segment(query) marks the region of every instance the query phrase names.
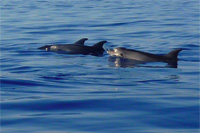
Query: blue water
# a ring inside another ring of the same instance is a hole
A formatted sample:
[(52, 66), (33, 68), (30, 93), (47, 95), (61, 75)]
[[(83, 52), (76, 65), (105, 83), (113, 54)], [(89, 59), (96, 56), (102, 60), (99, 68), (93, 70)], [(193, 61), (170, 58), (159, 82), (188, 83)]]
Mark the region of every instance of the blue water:
[[(55, 133), (59, 132), (72, 133), (140, 133), (171, 133), (181, 132), (188, 133), (199, 133), (199, 30), (199, 0), (153, 0), (126, 0), (122, 1), (108, 0), (35, 0), (1, 0), (1, 48), (1, 133), (33, 133), (48, 132)], [(38, 50), (37, 48), (49, 44), (58, 44), (72, 43), (84, 37), (90, 38), (85, 45), (92, 45), (97, 42), (103, 40), (107, 40), (106, 48), (124, 47), (159, 54), (164, 54), (176, 48), (183, 48), (179, 55), (178, 65), (173, 67), (166, 63), (158, 62), (132, 65), (131, 62), (122, 62), (117, 59), (110, 58), (107, 53), (99, 57), (88, 55), (68, 55)]]

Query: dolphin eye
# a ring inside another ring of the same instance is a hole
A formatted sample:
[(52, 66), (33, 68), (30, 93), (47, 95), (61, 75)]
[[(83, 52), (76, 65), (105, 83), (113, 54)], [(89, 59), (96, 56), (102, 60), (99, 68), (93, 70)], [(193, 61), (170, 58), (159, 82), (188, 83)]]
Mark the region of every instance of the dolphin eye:
[(120, 56), (123, 57), (123, 54), (121, 52)]

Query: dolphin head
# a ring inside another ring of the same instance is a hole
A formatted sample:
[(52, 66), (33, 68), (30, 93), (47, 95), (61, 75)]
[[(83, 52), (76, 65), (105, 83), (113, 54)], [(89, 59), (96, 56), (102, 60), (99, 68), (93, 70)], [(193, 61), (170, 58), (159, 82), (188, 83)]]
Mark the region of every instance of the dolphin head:
[(47, 50), (45, 51), (50, 51), (51, 47), (52, 46), (54, 45), (46, 45), (38, 48), (38, 49)]
[(120, 48), (110, 49), (106, 52), (112, 56), (123, 57), (124, 57), (124, 55), (123, 50), (126, 48), (124, 48), (118, 47)]

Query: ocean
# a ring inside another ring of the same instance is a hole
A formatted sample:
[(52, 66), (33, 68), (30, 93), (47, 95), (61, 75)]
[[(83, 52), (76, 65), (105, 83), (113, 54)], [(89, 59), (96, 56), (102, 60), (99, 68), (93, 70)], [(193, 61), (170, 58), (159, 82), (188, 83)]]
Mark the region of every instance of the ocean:
[[(112, 0), (9, 0), (2, 0), (0, 5), (1, 25), (0, 41), (1, 49), (1, 100), (1, 133), (116, 133), (199, 133), (199, 104), (200, 73), (199, 68), (200, 57), (199, 55), (200, 33), (199, 16), (200, 8), (200, 4), (199, 0), (145, 0), (141, 1), (137, 0), (126, 0), (122, 1)], [(46, 45), (57, 44), (70, 44), (82, 38), (88, 38), (85, 44), (90, 46), (100, 41), (105, 40), (109, 42), (104, 45), (104, 49), (112, 49), (118, 47), (123, 47), (156, 54), (165, 54), (176, 48), (184, 49), (178, 55), (179, 61), (175, 67), (163, 62), (154, 62), (134, 65), (129, 62), (124, 62), (113, 58), (105, 52), (102, 56), (60, 54), (53, 52), (44, 51), (36, 48)]]

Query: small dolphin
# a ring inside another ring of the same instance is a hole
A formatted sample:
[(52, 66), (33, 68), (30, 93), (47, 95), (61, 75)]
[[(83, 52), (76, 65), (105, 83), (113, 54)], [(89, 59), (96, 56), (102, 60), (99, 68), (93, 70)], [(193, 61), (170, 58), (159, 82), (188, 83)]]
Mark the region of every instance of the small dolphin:
[(81, 54), (85, 55), (89, 54), (97, 56), (96, 55), (104, 54), (103, 53), (105, 50), (103, 48), (104, 43), (108, 42), (106, 41), (101, 41), (97, 43), (92, 46), (86, 46), (85, 47), (84, 42), (89, 39), (86, 38), (84, 38), (79, 40), (73, 44), (66, 44), (60, 45), (62, 44), (54, 45), (46, 45), (42, 47), (38, 48), (39, 49), (43, 49), (47, 51), (52, 51), (60, 53), (75, 54)]
[(130, 59), (138, 61), (149, 62), (156, 62), (160, 61), (163, 62), (176, 61), (178, 60), (177, 55), (178, 57), (178, 53), (183, 49), (176, 49), (172, 51), (167, 54), (163, 55), (159, 55), (143, 52), (131, 49), (121, 48), (123, 47), (119, 47), (117, 48), (108, 50), (108, 51), (106, 52), (112, 56), (122, 57), (123, 58)]

